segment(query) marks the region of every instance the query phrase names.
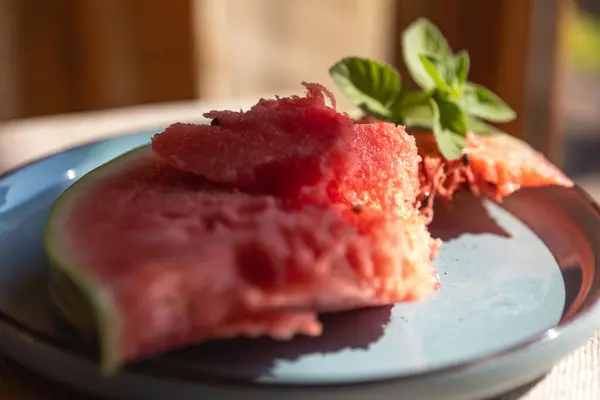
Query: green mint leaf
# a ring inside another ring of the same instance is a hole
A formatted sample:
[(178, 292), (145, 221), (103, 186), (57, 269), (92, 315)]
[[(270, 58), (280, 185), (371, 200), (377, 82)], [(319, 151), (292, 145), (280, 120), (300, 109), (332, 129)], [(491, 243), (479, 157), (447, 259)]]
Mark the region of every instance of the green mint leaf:
[(448, 160), (455, 160), (462, 157), (462, 153), (466, 140), (464, 136), (458, 134), (443, 126), (441, 113), (437, 101), (431, 99), (430, 103), (434, 114), (433, 125), (433, 131), (437, 145), (442, 155)]
[(401, 79), (399, 74), (393, 67), (368, 59), (356, 57), (347, 57), (338, 62), (330, 68), (329, 73), (339, 89), (352, 103), (360, 107), (363, 111), (372, 115), (378, 118), (382, 116), (387, 119), (391, 116), (389, 107), (399, 95), (401, 88)]
[(445, 92), (450, 90), (447, 79), (447, 70), (441, 60), (433, 56), (429, 55), (423, 54), (419, 55), (419, 59), (424, 69), (434, 83), (434, 87)]
[(393, 114), (389, 109), (385, 108), (378, 109), (372, 105), (368, 106), (364, 103), (360, 104), (357, 104), (357, 107), (364, 113), (362, 114), (368, 115), (377, 119), (386, 121), (396, 122)]
[(437, 106), (438, 112), (437, 117), (442, 127), (462, 136), (466, 136), (467, 130), (467, 122), (465, 114), (458, 104), (442, 97), (438, 96), (434, 100)]
[(480, 85), (468, 82), (464, 84), (463, 107), (467, 114), (492, 122), (508, 122), (516, 119), (516, 113), (498, 96), (488, 89)]
[(406, 126), (410, 128), (420, 128), (433, 129), (434, 125), (434, 113), (432, 108), (429, 102), (423, 104), (413, 104), (403, 108), (400, 114), (401, 119)]
[(403, 87), (399, 95), (396, 100), (391, 107), (392, 111), (399, 108), (410, 105), (420, 103), (427, 103), (433, 94), (429, 92), (420, 91), (416, 91), (410, 90), (405, 87)]
[(410, 128), (418, 128), (433, 129), (433, 111), (430, 104), (431, 94), (426, 92), (418, 91), (411, 91), (403, 89), (396, 102), (391, 107), (392, 113), (398, 117), (397, 119), (403, 124)]
[(467, 126), (468, 130), (475, 134), (482, 136), (503, 134), (507, 134), (505, 132), (494, 126), (486, 123), (475, 117), (467, 115), (466, 118)]
[(469, 72), (470, 66), (470, 58), (468, 53), (464, 50), (459, 52), (455, 56), (455, 75), (458, 81), (458, 83), (462, 85), (466, 80)]
[(422, 55), (427, 55), (436, 57), (444, 62), (452, 58), (452, 52), (445, 38), (436, 26), (428, 20), (424, 18), (420, 18), (411, 24), (404, 32), (402, 36), (402, 44), (403, 58), (409, 72), (415, 82), (423, 89), (430, 89), (436, 86), (434, 81), (430, 75), (425, 69), (420, 57)]

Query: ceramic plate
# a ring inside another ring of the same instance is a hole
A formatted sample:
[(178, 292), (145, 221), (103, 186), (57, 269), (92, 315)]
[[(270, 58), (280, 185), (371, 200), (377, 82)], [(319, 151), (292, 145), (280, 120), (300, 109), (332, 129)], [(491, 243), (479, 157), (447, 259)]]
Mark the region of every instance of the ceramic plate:
[(562, 357), (578, 347), (600, 327), (600, 267), (598, 260), (600, 237), (600, 215), (595, 204), (579, 189), (551, 188), (523, 190), (507, 199), (502, 206), (463, 195), (459, 196), (452, 210), (438, 209), (431, 233), (446, 240), (436, 264), (442, 279), (442, 288), (425, 302), (322, 316), (325, 327), (323, 337), (279, 342), (264, 339), (219, 341), (173, 353), (131, 366), (112, 378), (103, 378), (98, 371), (94, 349), (87, 346), (55, 316), (47, 291), (48, 269), (42, 244), (42, 233), (51, 203), (78, 177), (114, 157), (149, 140), (150, 134), (139, 134), (96, 143), (73, 149), (28, 165), (0, 178), (0, 346), (6, 354), (42, 374), (82, 390), (113, 397), (155, 399), (230, 398), (235, 395), (258, 399), (387, 398), (391, 396), (429, 398), (481, 398), (499, 394), (542, 376)]

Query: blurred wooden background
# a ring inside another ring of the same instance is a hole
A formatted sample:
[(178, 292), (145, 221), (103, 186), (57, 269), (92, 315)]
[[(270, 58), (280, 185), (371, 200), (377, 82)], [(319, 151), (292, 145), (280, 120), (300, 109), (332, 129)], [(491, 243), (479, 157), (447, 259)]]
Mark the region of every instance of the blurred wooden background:
[(168, 2), (154, 0), (0, 0), (0, 8), (3, 50), (0, 60), (2, 76), (3, 107), (0, 111), (5, 119), (89, 110), (143, 103), (195, 98), (194, 46), (188, 0), (173, 0)]
[(521, 117), (505, 128), (518, 137), (535, 130), (536, 135), (530, 138), (536, 147), (552, 154), (558, 123), (559, 58), (560, 48), (557, 30), (567, 0), (250, 0), (0, 0), (0, 120), (199, 98), (212, 99), (271, 92), (298, 91), (300, 80), (317, 80), (331, 85), (327, 72), (328, 67), (342, 56), (352, 54), (366, 56), (397, 64), (400, 58), (399, 32), (417, 17), (426, 15), (441, 28), (455, 50), (466, 48), (472, 56), (472, 78), (496, 91), (514, 107)]

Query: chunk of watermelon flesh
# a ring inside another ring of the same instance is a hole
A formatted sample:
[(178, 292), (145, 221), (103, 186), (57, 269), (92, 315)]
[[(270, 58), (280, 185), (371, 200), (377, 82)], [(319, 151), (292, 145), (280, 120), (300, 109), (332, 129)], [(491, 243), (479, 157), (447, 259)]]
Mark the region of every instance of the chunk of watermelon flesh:
[[(204, 114), (205, 117), (213, 120), (213, 124), (227, 128), (237, 128), (241, 125), (252, 126), (264, 126), (265, 122), (264, 115), (269, 115), (269, 111), (273, 111), (285, 113), (291, 111), (292, 114), (300, 113), (303, 108), (315, 109), (320, 109), (329, 114), (334, 114), (336, 109), (336, 100), (333, 94), (321, 84), (302, 82), (307, 94), (304, 97), (298, 96), (283, 97), (277, 96), (273, 99), (268, 99), (262, 98), (246, 112), (240, 111), (223, 110), (223, 111), (214, 110)], [(281, 129), (294, 129), (294, 119), (290, 120), (282, 119), (275, 119), (268, 122), (277, 126)]]
[(384, 122), (375, 122), (367, 124), (355, 124), (353, 131), (353, 142), (357, 157), (356, 166), (344, 176), (339, 184), (339, 194), (343, 202), (350, 205), (359, 205), (382, 211), (390, 212), (402, 218), (414, 214), (416, 197), (419, 191), (419, 183), (418, 178), (420, 157), (418, 153), (414, 137), (406, 133), (404, 127)]
[(522, 188), (554, 185), (572, 188), (573, 183), (564, 173), (541, 154), (519, 139), (506, 135), (479, 136), (469, 132), (464, 151), (465, 156), (463, 160), (448, 161), (443, 158), (438, 149), (432, 133), (420, 133), (415, 135), (419, 152), (424, 160), (420, 169), (421, 191), (423, 196), (429, 196), (434, 193), (446, 200), (451, 200), (455, 191), (466, 185), (473, 193), (486, 195), (498, 201)]
[(213, 112), (208, 115), (219, 120), (219, 126), (211, 126), (175, 124), (153, 139), (153, 150), (177, 168), (203, 176), (212, 181), (228, 183), (291, 200), (296, 204), (340, 203), (350, 207), (369, 208), (405, 217), (415, 213), (415, 203), (419, 187), (418, 178), (419, 157), (414, 138), (406, 133), (403, 127), (390, 123), (353, 124), (347, 116), (339, 114), (325, 105), (323, 98), (309, 96), (305, 98), (290, 98), (262, 101), (247, 112)]
[[(427, 198), (427, 204), (431, 205), (433, 199), (429, 199), (431, 193), (447, 202), (452, 200), (454, 192), (466, 186), (475, 194), (488, 196), (499, 202), (505, 197), (522, 188), (554, 185), (571, 188), (574, 184), (563, 172), (540, 153), (529, 146), (526, 142), (504, 134), (481, 136), (472, 132), (468, 133), (464, 153), (466, 157), (460, 160), (448, 161), (440, 154), (433, 132), (419, 132), (414, 134), (419, 154), (422, 159), (419, 176), (421, 187), (418, 197), (421, 201)], [(356, 123), (365, 124), (376, 122), (375, 118), (364, 116)]]
[(333, 96), (320, 85), (305, 84), (308, 90), (306, 97), (295, 96), (273, 100), (261, 100), (247, 112), (213, 111), (205, 115), (218, 121), (218, 125), (174, 124), (153, 138), (152, 145), (154, 152), (179, 169), (197, 174), (215, 182), (227, 183), (283, 197), (294, 198), (305, 187), (321, 186), (321, 194), (326, 191), (327, 182), (350, 168), (353, 162), (352, 143), (352, 120), (346, 115), (337, 112), (326, 104), (325, 98), (329, 97), (335, 106)]
[[(209, 182), (196, 176), (179, 171), (155, 156), (149, 146), (119, 158), (81, 178), (56, 203), (48, 224), (46, 247), (57, 269), (66, 271), (77, 282), (93, 282), (82, 286), (93, 301), (101, 328), (106, 368), (114, 368), (125, 362), (157, 354), (170, 349), (224, 336), (266, 334), (280, 339), (295, 334), (318, 334), (320, 328), (313, 313), (355, 308), (423, 298), (436, 288), (430, 271), (430, 257), (436, 245), (419, 217), (409, 219), (391, 218), (384, 213), (365, 213), (357, 220), (351, 221), (344, 215), (348, 209), (307, 207), (299, 211), (290, 212), (276, 198), (242, 193), (232, 187)], [(287, 331), (283, 321), (289, 322)]]
[(505, 197), (523, 187), (537, 187), (553, 185), (567, 187), (571, 187), (575, 184), (564, 173), (541, 154), (519, 139), (506, 135), (480, 136), (469, 134), (467, 138), (467, 145), (464, 153), (468, 155), (470, 167), (474, 175), (495, 186), (497, 197)]

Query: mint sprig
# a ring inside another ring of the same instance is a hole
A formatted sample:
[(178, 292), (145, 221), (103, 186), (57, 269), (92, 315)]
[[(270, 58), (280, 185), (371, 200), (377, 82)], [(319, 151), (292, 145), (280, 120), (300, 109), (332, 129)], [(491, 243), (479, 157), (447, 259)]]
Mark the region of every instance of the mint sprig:
[(390, 108), (393, 102), (397, 99), (401, 89), (401, 80), (400, 75), (396, 69), (390, 66), (357, 57), (347, 57), (330, 68), (330, 73), (337, 85), (347, 98), (360, 108), (367, 114), (385, 119), (392, 119), (392, 114)]
[(499, 134), (504, 132), (486, 122), (507, 122), (513, 120), (516, 116), (515, 112), (498, 96), (486, 88), (468, 81), (470, 62), (469, 54), (464, 50), (454, 54), (439, 29), (428, 20), (421, 18), (412, 23), (405, 31), (402, 36), (403, 59), (412, 78), (421, 89), (416, 91), (404, 87), (399, 72), (391, 66), (369, 59), (357, 57), (348, 57), (341, 60), (330, 68), (330, 75), (340, 90), (350, 101), (361, 109), (366, 115), (404, 125), (411, 131), (422, 129), (432, 130), (441, 153), (448, 161), (460, 158), (465, 145), (467, 130), (479, 135)]

